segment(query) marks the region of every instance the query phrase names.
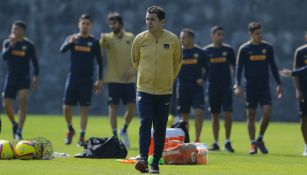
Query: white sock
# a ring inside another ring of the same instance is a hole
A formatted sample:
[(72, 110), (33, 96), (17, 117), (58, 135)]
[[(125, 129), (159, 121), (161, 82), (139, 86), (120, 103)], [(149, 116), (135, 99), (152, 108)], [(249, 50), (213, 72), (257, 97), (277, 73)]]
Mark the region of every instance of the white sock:
[(251, 140), (251, 144), (254, 144), (256, 141), (257, 140)]
[(304, 148), (307, 149), (307, 145), (306, 143)]
[(229, 143), (230, 141), (231, 140), (227, 139), (225, 140), (225, 144)]
[(219, 145), (219, 142), (218, 141), (214, 141), (215, 144)]

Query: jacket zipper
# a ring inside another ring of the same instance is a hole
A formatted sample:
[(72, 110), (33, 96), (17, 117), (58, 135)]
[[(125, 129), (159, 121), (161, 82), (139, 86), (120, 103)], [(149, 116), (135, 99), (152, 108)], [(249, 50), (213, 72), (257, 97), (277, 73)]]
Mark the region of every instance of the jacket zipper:
[(155, 55), (154, 59), (155, 57), (154, 71), (154, 79), (153, 90), (153, 94), (155, 94), (156, 83), (156, 79), (157, 65), (157, 53), (158, 55), (157, 49), (158, 41), (156, 38), (155, 47)]

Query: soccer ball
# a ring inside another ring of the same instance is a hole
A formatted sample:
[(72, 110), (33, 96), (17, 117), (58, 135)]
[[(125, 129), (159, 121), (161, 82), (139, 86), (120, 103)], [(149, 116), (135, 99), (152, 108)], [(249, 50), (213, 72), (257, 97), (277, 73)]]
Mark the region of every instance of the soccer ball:
[(5, 160), (12, 159), (14, 156), (14, 149), (12, 143), (6, 140), (0, 140), (0, 159), (7, 159)]
[(15, 147), (15, 152), (16, 158), (24, 160), (27, 160), (35, 158), (35, 143), (30, 141), (21, 141), (17, 143)]

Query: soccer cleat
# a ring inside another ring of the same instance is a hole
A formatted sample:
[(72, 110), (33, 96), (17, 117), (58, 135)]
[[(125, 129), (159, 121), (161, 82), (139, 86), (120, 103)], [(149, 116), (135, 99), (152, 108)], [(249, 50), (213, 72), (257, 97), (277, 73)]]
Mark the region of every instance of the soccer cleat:
[(64, 144), (68, 145), (72, 143), (72, 139), (75, 134), (75, 132), (73, 129), (72, 131), (68, 131), (66, 137), (64, 141)]
[(227, 142), (226, 144), (225, 142), (224, 149), (226, 151), (232, 153), (236, 152), (235, 151), (232, 147), (231, 142)]
[(265, 146), (264, 142), (261, 140), (260, 142), (258, 139), (257, 144), (257, 146), (262, 153), (264, 154), (268, 154), (268, 150)]
[(148, 173), (149, 171), (148, 172), (148, 167), (147, 162), (143, 160), (139, 160), (135, 165), (135, 169), (141, 172), (142, 173)]
[(80, 137), (78, 142), (77, 145), (79, 147), (87, 145), (86, 144), (84, 137)]
[(251, 151), (250, 149), (249, 154), (253, 155), (256, 154), (257, 154), (257, 144), (256, 143), (252, 143), (251, 146)]
[(307, 157), (307, 148), (305, 147), (302, 155), (305, 157)]
[(120, 131), (120, 136), (122, 140), (122, 141), (126, 148), (129, 148), (130, 146), (129, 138), (128, 137), (127, 132), (124, 132), (122, 128)]
[(209, 147), (209, 150), (214, 151), (219, 151), (220, 149), (219, 145), (217, 143), (213, 143), (211, 147), (210, 149)]
[(14, 140), (18, 141), (22, 140), (22, 133), (20, 132), (16, 132), (14, 136)]
[(149, 171), (150, 174), (159, 174), (159, 166), (157, 165), (151, 165)]

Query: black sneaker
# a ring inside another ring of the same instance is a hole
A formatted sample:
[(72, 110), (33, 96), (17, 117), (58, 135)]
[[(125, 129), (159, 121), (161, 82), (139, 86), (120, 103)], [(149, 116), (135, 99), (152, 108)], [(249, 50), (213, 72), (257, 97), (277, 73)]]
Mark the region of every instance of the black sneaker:
[(224, 146), (225, 151), (232, 153), (236, 152), (235, 151), (232, 147), (231, 142), (227, 142)]
[(265, 146), (264, 142), (262, 140), (258, 140), (257, 143), (257, 145), (260, 150), (263, 154), (268, 154), (268, 150)]
[(72, 139), (75, 134), (75, 132), (73, 129), (72, 131), (68, 131), (66, 135), (66, 137), (64, 141), (64, 144), (68, 145), (72, 143)]
[(159, 166), (157, 165), (151, 165), (149, 171), (150, 174), (159, 174)]
[(18, 128), (18, 124), (16, 122), (15, 124), (13, 124), (12, 129), (14, 140), (15, 138), (15, 136)]
[(219, 145), (217, 143), (213, 143), (215, 144), (212, 144), (211, 148), (209, 148), (209, 150), (214, 151), (219, 151), (220, 149)]
[(141, 172), (142, 173), (148, 173), (149, 171), (148, 172), (148, 167), (147, 162), (143, 160), (139, 160), (135, 165), (135, 169)]
[(252, 143), (251, 146), (251, 151), (250, 149), (249, 154), (253, 155), (256, 154), (257, 154), (257, 144), (256, 143)]

